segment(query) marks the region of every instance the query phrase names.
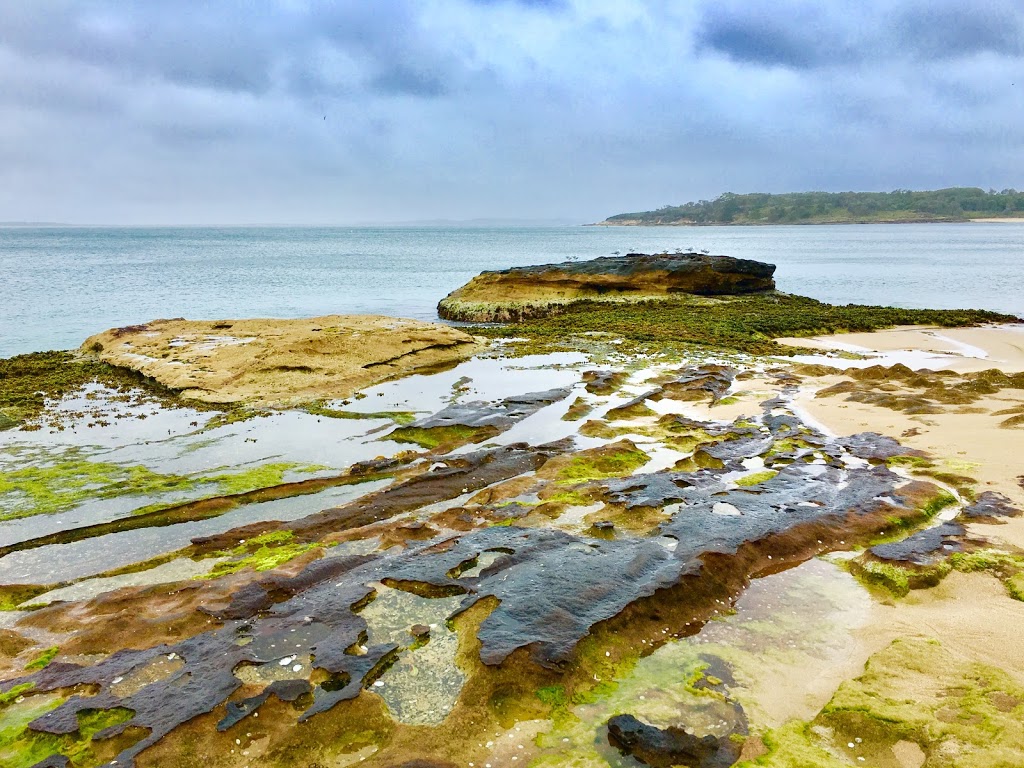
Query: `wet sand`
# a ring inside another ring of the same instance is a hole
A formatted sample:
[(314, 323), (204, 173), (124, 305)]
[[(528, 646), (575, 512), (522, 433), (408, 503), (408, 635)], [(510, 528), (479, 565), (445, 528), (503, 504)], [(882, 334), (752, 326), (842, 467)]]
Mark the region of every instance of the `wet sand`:
[(950, 370), (962, 373), (997, 368), (1007, 373), (1024, 371), (1024, 324), (966, 328), (946, 328), (919, 326), (904, 326), (872, 333), (848, 333), (805, 338), (788, 337), (777, 339), (779, 343), (801, 347), (864, 355), (867, 361), (856, 361), (841, 357), (819, 361), (841, 369), (866, 365), (902, 363), (912, 368), (924, 367), (934, 370)]
[[(977, 491), (997, 491), (1024, 508), (1024, 488), (1021, 484), (1024, 476), (1024, 427), (1006, 427), (1008, 413), (1024, 408), (1024, 390), (1006, 388), (980, 397), (968, 405), (943, 405), (940, 413), (910, 414), (888, 408), (850, 400), (843, 394), (821, 396), (822, 391), (850, 378), (838, 373), (808, 379), (796, 399), (797, 407), (833, 433), (842, 435), (871, 431), (891, 436), (909, 447), (925, 451), (935, 459), (941, 471), (964, 475), (977, 480)], [(988, 328), (944, 329), (940, 333), (916, 327), (896, 329), (875, 334), (853, 334), (816, 339), (823, 349), (849, 337), (865, 347), (879, 353), (895, 353), (879, 359), (878, 364), (897, 364), (901, 351), (922, 352), (949, 349), (956, 344), (965, 344), (985, 352), (989, 357), (951, 356), (948, 368), (962, 373), (993, 368), (1009, 373), (1024, 370), (1024, 331), (1013, 327), (997, 326)], [(1009, 519), (1005, 525), (973, 525), (978, 532), (1006, 545), (1024, 548), (1024, 519)]]

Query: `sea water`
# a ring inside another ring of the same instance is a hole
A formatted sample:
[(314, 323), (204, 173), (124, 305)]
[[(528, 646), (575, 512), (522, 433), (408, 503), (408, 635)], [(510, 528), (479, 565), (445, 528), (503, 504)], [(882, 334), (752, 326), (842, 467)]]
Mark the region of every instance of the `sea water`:
[(105, 329), (160, 318), (302, 317), (326, 314), (369, 313), (436, 320), (436, 302), (481, 271), (565, 260), (583, 260), (620, 253), (700, 250), (775, 263), (778, 288), (833, 303), (866, 303), (908, 307), (985, 308), (1024, 316), (1024, 223), (974, 223), (954, 224), (728, 227), (440, 227), (242, 228), (0, 227), (0, 357), (37, 350), (75, 348), (88, 336)]

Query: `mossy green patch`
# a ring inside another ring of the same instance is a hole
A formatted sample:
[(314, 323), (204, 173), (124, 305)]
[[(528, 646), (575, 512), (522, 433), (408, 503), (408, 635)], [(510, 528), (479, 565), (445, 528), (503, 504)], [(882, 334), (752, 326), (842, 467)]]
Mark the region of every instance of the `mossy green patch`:
[(769, 754), (739, 765), (778, 768), (863, 764), (897, 765), (892, 747), (903, 740), (919, 744), (926, 756), (925, 766), (956, 766), (960, 768), (1024, 765), (1024, 690), (1001, 669), (967, 660), (944, 649), (938, 642), (917, 638), (898, 639), (868, 660), (864, 674), (841, 685), (835, 695), (811, 723), (792, 722), (766, 734), (763, 739)]
[(736, 485), (743, 487), (750, 487), (770, 480), (779, 474), (777, 470), (765, 470), (743, 476), (735, 480)]
[(629, 405), (621, 406), (611, 409), (606, 414), (606, 418), (611, 421), (622, 420), (628, 420), (644, 418), (656, 416), (656, 412), (644, 403), (640, 402)]
[(35, 671), (43, 669), (51, 663), (54, 658), (59, 654), (59, 646), (53, 646), (42, 651), (30, 662), (25, 667), (26, 670)]
[(911, 590), (929, 588), (937, 585), (953, 569), (949, 562), (941, 562), (925, 567), (908, 567), (893, 563), (868, 560), (866, 561), (848, 561), (849, 570), (859, 581), (867, 586), (878, 588), (898, 598), (905, 597)]
[(754, 766), (763, 766), (773, 768), (848, 768), (850, 763), (837, 757), (823, 745), (820, 738), (813, 732), (811, 723), (791, 721), (781, 727), (763, 734), (762, 740), (769, 753), (753, 760), (737, 763), (735, 768), (750, 768)]
[(567, 421), (577, 421), (588, 415), (593, 409), (593, 405), (589, 403), (582, 397), (578, 397), (570, 406), (567, 412), (562, 416), (562, 420)]
[(945, 492), (941, 492), (924, 504), (922, 508), (922, 513), (925, 517), (930, 519), (943, 510), (958, 503), (956, 497), (949, 493)]
[(900, 456), (894, 456), (887, 459), (886, 463), (890, 468), (895, 467), (903, 467), (915, 469), (925, 469), (933, 467), (934, 463), (930, 460), (926, 458), (910, 455), (904, 455)]
[(1024, 586), (1024, 556), (990, 549), (967, 552), (959, 552), (951, 554), (948, 559), (925, 567), (909, 566), (872, 560), (853, 560), (846, 563), (851, 573), (866, 585), (880, 588), (896, 597), (904, 597), (912, 590), (934, 587), (953, 570), (964, 573), (989, 572), (1002, 582), (1013, 599), (1024, 600), (1019, 588)]
[(94, 741), (94, 736), (108, 728), (128, 722), (135, 715), (132, 710), (120, 707), (108, 709), (84, 709), (77, 713), (78, 729), (70, 734), (57, 735), (33, 731), (28, 728), (29, 723), (60, 705), (63, 699), (51, 693), (26, 697), (23, 702), (10, 704), (0, 711), (0, 763), (7, 768), (27, 768), (55, 755), (64, 755), (75, 768), (91, 768), (108, 761), (121, 749), (145, 734), (138, 728), (131, 734), (123, 734), (110, 740)]
[(0, 585), (0, 611), (8, 611), (17, 610), (20, 605), (43, 593), (49, 591), (51, 587), (47, 585)]
[(407, 426), (398, 428), (387, 434), (383, 439), (401, 443), (413, 443), (428, 449), (444, 448), (450, 450), (465, 444), (481, 442), (498, 434), (499, 430), (492, 426), (474, 427), (457, 425), (441, 426), (424, 428)]
[(30, 691), (35, 687), (33, 683), (23, 683), (13, 687), (7, 691), (0, 694), (0, 706), (14, 702), (17, 698)]
[(767, 453), (768, 456), (775, 456), (783, 454), (798, 454), (803, 451), (812, 450), (817, 447), (802, 439), (794, 437), (785, 437), (775, 441)]
[[(650, 460), (649, 455), (631, 444), (627, 444), (631, 447), (622, 447), (612, 450), (604, 449), (573, 457), (558, 473), (558, 480), (563, 483), (575, 483), (598, 479), (627, 476), (631, 474)], [(613, 445), (605, 448), (612, 449)]]
[(215, 566), (207, 573), (194, 578), (199, 579), (215, 578), (249, 568), (259, 571), (271, 570), (304, 553), (323, 545), (315, 543), (302, 543), (294, 541), (294, 533), (290, 531), (272, 531), (253, 537), (231, 550), (216, 552), (214, 556), (232, 558)]

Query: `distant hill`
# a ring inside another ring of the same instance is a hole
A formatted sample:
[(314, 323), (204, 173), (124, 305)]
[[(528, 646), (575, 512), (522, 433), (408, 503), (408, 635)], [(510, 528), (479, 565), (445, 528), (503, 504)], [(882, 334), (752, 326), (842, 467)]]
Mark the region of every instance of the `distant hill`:
[(985, 191), (979, 188), (957, 187), (931, 191), (896, 190), (892, 192), (811, 192), (776, 194), (760, 193), (745, 194), (725, 193), (715, 199), (663, 207), (653, 211), (619, 214), (602, 221), (599, 225), (727, 225), (814, 224), (963, 221), (980, 218), (1024, 218), (1024, 193), (1013, 189)]

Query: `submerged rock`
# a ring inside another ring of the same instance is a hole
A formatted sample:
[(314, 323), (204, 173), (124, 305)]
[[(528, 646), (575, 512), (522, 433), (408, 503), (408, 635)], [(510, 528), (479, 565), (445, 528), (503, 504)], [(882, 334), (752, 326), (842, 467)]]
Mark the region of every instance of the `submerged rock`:
[(254, 319), (223, 321), (156, 320), (147, 324), (112, 329), (88, 338), (81, 350), (110, 364), (140, 372), (188, 399), (220, 403), (243, 402), (273, 404), (345, 397), (362, 388), (401, 375), (425, 371), (466, 359), (480, 348), (472, 337), (459, 329), (423, 321), (368, 315), (335, 315), (305, 319)]
[(773, 290), (775, 265), (725, 256), (686, 253), (682, 254), (630, 254), (626, 256), (604, 257), (586, 261), (512, 268), (500, 271), (484, 272), (442, 300), (438, 306), (439, 315), (446, 319), (481, 322), (507, 321), (545, 315), (566, 304), (581, 300), (639, 300), (683, 294), (710, 296), (750, 293)]
[(690, 768), (725, 768), (734, 764), (739, 757), (740, 749), (730, 737), (719, 738), (712, 735), (698, 737), (678, 727), (660, 729), (642, 722), (632, 715), (625, 714), (613, 717), (608, 723), (609, 742), (623, 753), (655, 768), (669, 768), (673, 766), (686, 766)]

